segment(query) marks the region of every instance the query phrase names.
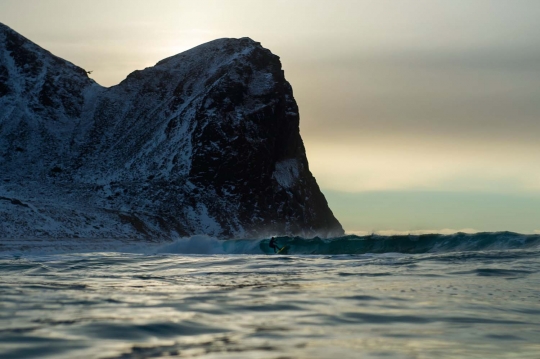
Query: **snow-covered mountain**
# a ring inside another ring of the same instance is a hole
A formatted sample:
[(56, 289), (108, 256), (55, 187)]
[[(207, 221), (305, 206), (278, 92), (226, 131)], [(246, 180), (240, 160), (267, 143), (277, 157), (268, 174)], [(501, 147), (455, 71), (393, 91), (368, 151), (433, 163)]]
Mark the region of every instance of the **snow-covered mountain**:
[(309, 169), (302, 140), (299, 133), (299, 113), (289, 84), (285, 79), (279, 58), (250, 38), (215, 40), (158, 62), (155, 66), (134, 72), (118, 85), (108, 88), (102, 87), (88, 77), (85, 70), (53, 55), (4, 25), (0, 23), (0, 238), (132, 238), (161, 239), (198, 234), (206, 234), (222, 238), (252, 238), (274, 234), (334, 236), (343, 234), (343, 229), (334, 216)]

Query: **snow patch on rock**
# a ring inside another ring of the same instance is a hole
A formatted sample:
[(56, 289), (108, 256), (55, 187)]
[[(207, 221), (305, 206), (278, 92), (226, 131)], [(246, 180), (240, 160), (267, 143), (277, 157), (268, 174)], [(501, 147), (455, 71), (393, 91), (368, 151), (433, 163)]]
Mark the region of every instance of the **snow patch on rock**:
[(273, 173), (273, 178), (278, 182), (281, 187), (286, 188), (292, 188), (298, 178), (300, 173), (298, 160), (294, 159), (288, 159), (276, 163), (274, 172)]

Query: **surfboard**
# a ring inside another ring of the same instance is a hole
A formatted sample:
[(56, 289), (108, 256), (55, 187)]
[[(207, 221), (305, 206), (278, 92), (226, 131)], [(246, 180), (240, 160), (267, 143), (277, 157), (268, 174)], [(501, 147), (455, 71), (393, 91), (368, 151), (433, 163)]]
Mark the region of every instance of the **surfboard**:
[(286, 245), (284, 246), (280, 249), (279, 250), (276, 254), (287, 254), (287, 251), (289, 247)]

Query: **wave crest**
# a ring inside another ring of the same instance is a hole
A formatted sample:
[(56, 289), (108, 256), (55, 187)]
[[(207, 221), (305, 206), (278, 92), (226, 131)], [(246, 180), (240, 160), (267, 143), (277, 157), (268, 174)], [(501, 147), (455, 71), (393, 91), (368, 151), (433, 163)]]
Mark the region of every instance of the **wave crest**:
[[(382, 253), (407, 253), (412, 254), (467, 251), (525, 249), (540, 248), (540, 235), (536, 234), (527, 235), (510, 232), (486, 232), (484, 233), (457, 233), (449, 235), (437, 234), (405, 235), (394, 235), (390, 236), (374, 235), (364, 236), (350, 235), (329, 239), (313, 238), (309, 239), (298, 237), (276, 237), (277, 242), (280, 247), (287, 246), (287, 254), (306, 255), (324, 255)], [(223, 240), (201, 235), (180, 239), (157, 248), (157, 253), (206, 254), (273, 254), (273, 250), (269, 246), (269, 239), (251, 239)]]

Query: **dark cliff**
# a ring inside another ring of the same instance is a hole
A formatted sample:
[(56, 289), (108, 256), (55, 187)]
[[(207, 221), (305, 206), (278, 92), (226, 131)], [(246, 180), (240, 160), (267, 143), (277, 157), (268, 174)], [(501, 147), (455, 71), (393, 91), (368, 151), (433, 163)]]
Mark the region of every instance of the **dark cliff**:
[[(278, 57), (251, 39), (218, 39), (161, 61), (153, 67), (133, 72), (117, 86), (105, 89), (89, 79), (84, 70), (47, 52), (0, 23), (0, 183), (0, 196), (10, 200), (0, 200), (0, 236), (129, 237), (166, 238), (204, 233), (222, 238), (259, 237), (275, 234), (334, 236), (343, 233), (310, 171), (299, 129), (299, 115), (290, 84), (286, 80)], [(25, 205), (12, 205), (13, 198)]]

